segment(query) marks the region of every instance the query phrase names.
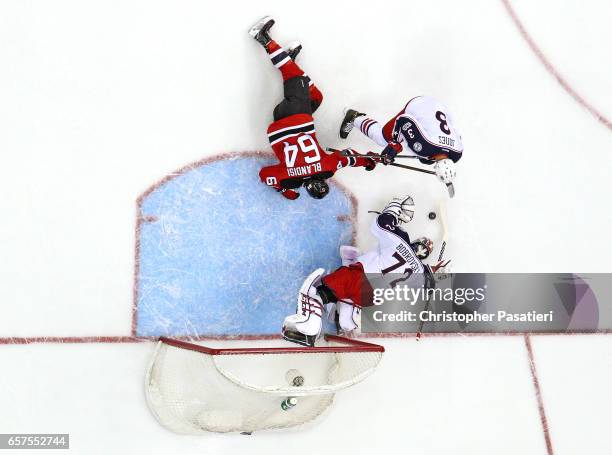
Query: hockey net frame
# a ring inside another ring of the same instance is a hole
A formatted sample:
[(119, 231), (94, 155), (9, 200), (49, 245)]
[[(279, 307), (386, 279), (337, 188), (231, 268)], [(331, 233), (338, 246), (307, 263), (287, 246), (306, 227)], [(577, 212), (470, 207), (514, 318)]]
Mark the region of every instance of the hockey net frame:
[[(375, 371), (384, 353), (384, 347), (363, 341), (326, 334), (322, 346), (308, 347), (295, 346), (281, 347), (215, 348), (164, 337), (160, 338), (148, 368), (145, 383), (147, 401), (152, 412), (163, 426), (178, 433), (197, 434), (207, 431), (225, 432), (234, 431), (250, 432), (265, 429), (293, 427), (315, 419), (332, 404), (335, 393), (360, 382)], [(290, 411), (280, 411), (281, 401), (295, 396), (300, 404)], [(299, 385), (285, 376), (294, 370), (302, 377)]]
[[(379, 353), (384, 353), (384, 346), (334, 335), (324, 335), (324, 341), (332, 343), (337, 343), (337, 345), (308, 347), (271, 347), (249, 348), (213, 348), (184, 341), (165, 337), (161, 337), (159, 341), (166, 345), (214, 356), (251, 355), (328, 354)], [(332, 393), (351, 386), (360, 382), (373, 373), (379, 362), (372, 367), (351, 378), (333, 385), (322, 385), (310, 387), (276, 386), (264, 386), (251, 384), (242, 380), (234, 374), (215, 363), (216, 370), (227, 379), (240, 387), (254, 391), (282, 395), (301, 396)]]

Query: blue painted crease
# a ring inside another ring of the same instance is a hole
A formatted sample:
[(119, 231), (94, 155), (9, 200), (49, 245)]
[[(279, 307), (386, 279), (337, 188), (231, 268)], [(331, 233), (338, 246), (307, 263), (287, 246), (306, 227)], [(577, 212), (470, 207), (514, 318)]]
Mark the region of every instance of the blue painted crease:
[[(340, 266), (339, 245), (351, 243), (352, 227), (350, 217), (352, 204), (346, 194), (333, 185), (329, 197), (316, 201), (304, 194), (297, 201), (288, 201), (258, 181), (258, 170), (271, 161), (257, 156), (223, 160), (196, 167), (166, 182), (143, 199), (141, 206), (141, 216), (152, 221), (143, 222), (140, 231), (140, 259), (137, 300), (137, 336), (263, 335), (279, 333), (283, 318), (295, 310), (297, 292), (305, 277), (318, 266), (331, 270)], [(338, 221), (338, 215), (346, 215), (343, 221)]]

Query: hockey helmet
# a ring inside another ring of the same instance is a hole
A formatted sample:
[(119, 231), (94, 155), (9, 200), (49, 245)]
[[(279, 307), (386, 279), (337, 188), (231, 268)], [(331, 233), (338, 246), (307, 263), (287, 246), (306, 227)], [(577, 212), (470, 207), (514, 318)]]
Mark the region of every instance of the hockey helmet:
[(324, 179), (316, 178), (310, 178), (304, 182), (304, 187), (310, 196), (316, 199), (321, 199), (325, 197), (330, 191), (329, 187), (327, 183)]

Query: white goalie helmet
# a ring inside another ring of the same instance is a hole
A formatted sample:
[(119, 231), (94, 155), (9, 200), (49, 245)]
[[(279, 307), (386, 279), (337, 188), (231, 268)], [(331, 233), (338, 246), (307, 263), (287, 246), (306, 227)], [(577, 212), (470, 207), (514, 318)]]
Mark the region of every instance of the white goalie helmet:
[(403, 195), (405, 196), (396, 197), (391, 200), (384, 209), (382, 213), (390, 213), (394, 215), (397, 219), (400, 224), (409, 222), (413, 219), (415, 211), (415, 204), (412, 196), (408, 195)]

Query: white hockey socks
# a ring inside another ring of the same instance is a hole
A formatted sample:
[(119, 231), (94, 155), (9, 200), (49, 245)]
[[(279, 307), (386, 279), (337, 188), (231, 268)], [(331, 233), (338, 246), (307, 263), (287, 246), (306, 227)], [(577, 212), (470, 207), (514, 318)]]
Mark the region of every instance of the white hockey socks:
[(366, 116), (362, 116), (357, 117), (354, 121), (354, 126), (359, 129), (362, 133), (381, 146), (385, 146), (389, 144), (383, 136), (383, 130), (381, 125), (377, 121)]

